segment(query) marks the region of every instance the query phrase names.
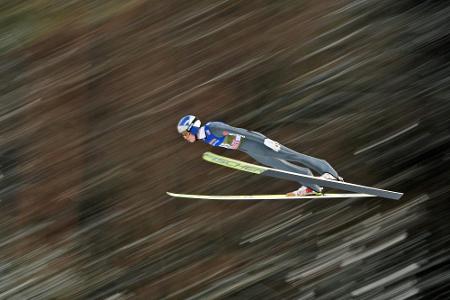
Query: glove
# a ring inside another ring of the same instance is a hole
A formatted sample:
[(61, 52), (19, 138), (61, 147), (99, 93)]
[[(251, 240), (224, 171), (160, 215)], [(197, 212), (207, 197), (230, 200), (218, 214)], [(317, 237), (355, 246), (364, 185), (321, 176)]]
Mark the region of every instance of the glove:
[(264, 141), (264, 145), (265, 145), (271, 149), (276, 152), (279, 152), (281, 149), (281, 145), (277, 142), (270, 139), (265, 139)]

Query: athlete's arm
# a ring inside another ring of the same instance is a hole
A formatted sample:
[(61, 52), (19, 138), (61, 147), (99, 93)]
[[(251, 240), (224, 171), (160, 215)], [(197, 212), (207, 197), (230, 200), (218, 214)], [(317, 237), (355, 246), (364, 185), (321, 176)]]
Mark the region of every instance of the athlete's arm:
[(247, 139), (254, 140), (260, 140), (261, 138), (265, 138), (265, 136), (260, 133), (251, 131), (241, 128), (231, 126), (225, 123), (219, 122), (210, 122), (209, 121), (208, 126), (214, 135), (221, 137), (228, 135), (238, 135), (242, 136)]

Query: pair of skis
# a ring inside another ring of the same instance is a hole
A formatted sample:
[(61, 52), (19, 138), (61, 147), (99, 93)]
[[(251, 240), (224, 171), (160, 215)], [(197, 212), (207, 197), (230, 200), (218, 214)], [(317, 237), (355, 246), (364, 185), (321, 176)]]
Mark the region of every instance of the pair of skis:
[(320, 186), (347, 191), (353, 193), (339, 194), (328, 193), (316, 196), (298, 196), (276, 195), (224, 195), (220, 196), (216, 195), (201, 195), (179, 194), (167, 192), (169, 196), (181, 198), (220, 200), (277, 200), (327, 198), (347, 198), (378, 197), (396, 200), (400, 199), (404, 194), (396, 192), (360, 185), (344, 182), (324, 179), (312, 176), (305, 175), (267, 167), (249, 163), (225, 157), (209, 152), (205, 152), (202, 157), (206, 161), (234, 169), (251, 173), (288, 180), (298, 182), (305, 184), (316, 184)]

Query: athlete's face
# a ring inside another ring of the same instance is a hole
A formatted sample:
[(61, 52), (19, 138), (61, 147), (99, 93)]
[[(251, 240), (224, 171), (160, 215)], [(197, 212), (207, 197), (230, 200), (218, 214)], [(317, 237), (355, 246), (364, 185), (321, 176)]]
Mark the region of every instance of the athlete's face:
[(195, 135), (193, 135), (193, 134), (186, 131), (185, 130), (182, 134), (183, 138), (187, 141), (191, 143), (194, 143), (196, 140)]

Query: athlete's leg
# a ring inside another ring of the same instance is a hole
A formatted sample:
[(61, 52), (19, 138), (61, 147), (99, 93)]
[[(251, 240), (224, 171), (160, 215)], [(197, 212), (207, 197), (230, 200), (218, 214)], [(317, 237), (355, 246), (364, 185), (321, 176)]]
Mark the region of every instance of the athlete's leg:
[[(291, 163), (287, 161), (276, 158), (275, 157), (258, 155), (251, 153), (246, 153), (260, 163), (267, 166), (278, 169), (290, 172), (298, 173), (299, 174), (313, 176), (313, 174), (310, 169), (304, 168)], [(298, 181), (301, 185), (305, 185), (317, 192), (321, 192), (321, 188), (317, 185), (307, 184), (302, 183), (300, 180)]]
[(282, 145), (280, 150), (278, 154), (280, 158), (289, 161), (293, 161), (298, 162), (307, 167), (317, 172), (321, 175), (325, 173), (329, 173), (336, 178), (340, 177), (337, 172), (327, 161), (300, 153), (293, 150)]
[(322, 159), (317, 158), (300, 153), (282, 145), (280, 145), (280, 151), (275, 151), (264, 144), (265, 136), (261, 134), (260, 136), (253, 136), (251, 140), (244, 140), (239, 149), (240, 150), (247, 153), (252, 156), (255, 155), (271, 157), (286, 161), (297, 162), (301, 164), (306, 167), (315, 171), (320, 175), (326, 173), (330, 174), (336, 178), (339, 176), (335, 169), (326, 161)]
[[(276, 168), (292, 172), (308, 175), (313, 175), (310, 169), (311, 169), (317, 172), (321, 175), (327, 172), (338, 179), (338, 173), (333, 169), (329, 163), (324, 160), (305, 155), (297, 152), (282, 145), (280, 145), (280, 150), (276, 151), (268, 147), (264, 144), (265, 136), (261, 135), (261, 137), (254, 137), (251, 139), (244, 139), (239, 149), (263, 164)], [(294, 164), (287, 162), (290, 161), (298, 162), (307, 167), (308, 168), (303, 168)], [(318, 186), (308, 186), (317, 192)]]

